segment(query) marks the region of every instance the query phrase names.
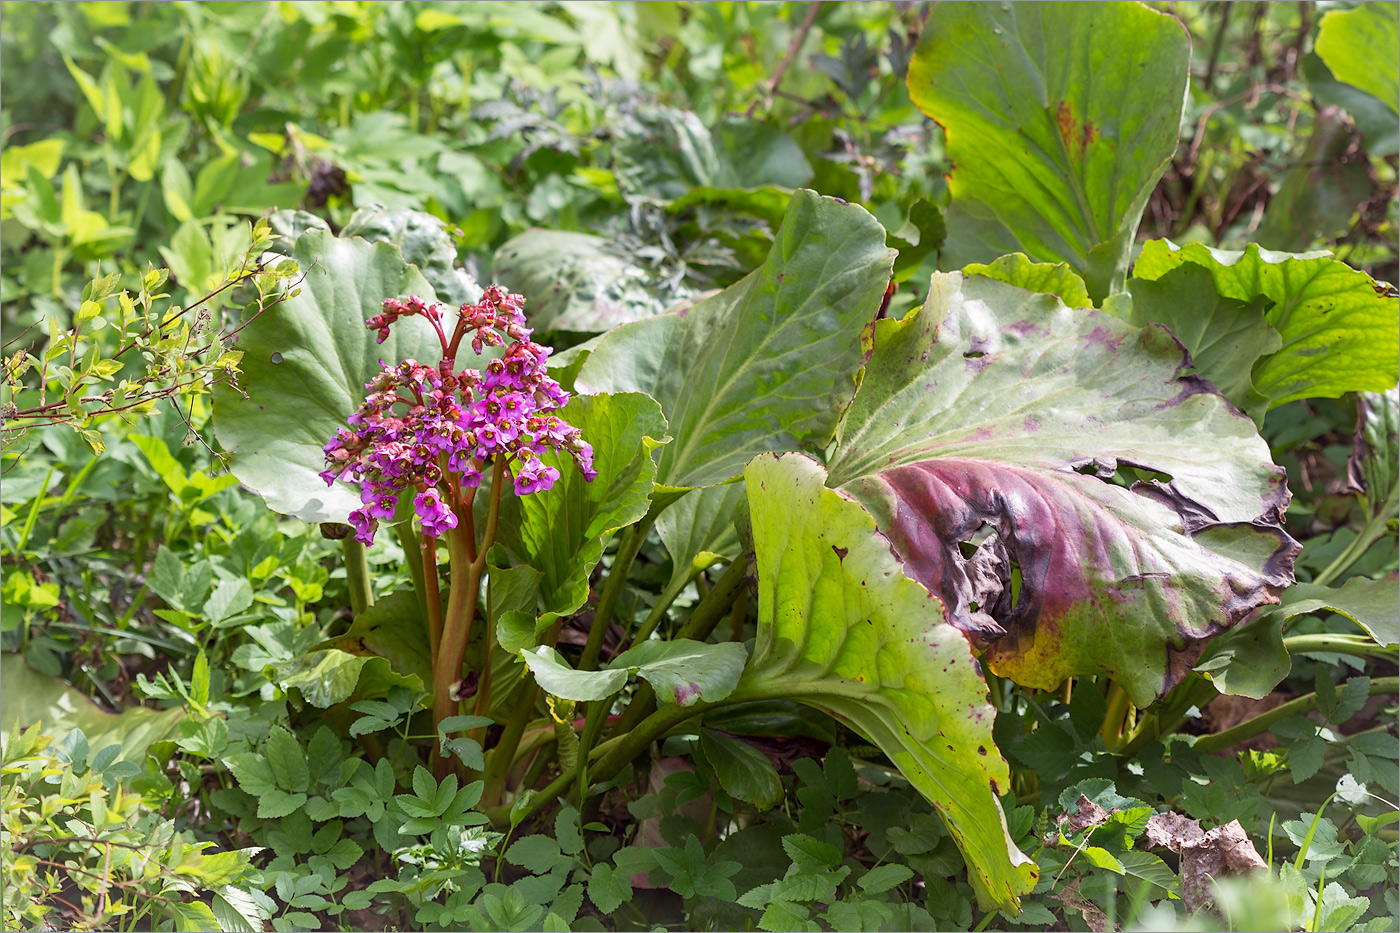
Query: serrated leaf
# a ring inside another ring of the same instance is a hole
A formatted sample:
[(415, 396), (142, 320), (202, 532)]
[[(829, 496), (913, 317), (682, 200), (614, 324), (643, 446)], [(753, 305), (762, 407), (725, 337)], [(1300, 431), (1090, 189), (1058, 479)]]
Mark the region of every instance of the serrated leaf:
[(297, 792), (306, 790), (309, 784), (310, 776), (303, 748), (286, 728), (279, 726), (272, 726), (264, 750), (268, 764), (278, 786), (288, 791)]
[(877, 866), (858, 879), (857, 883), (864, 890), (872, 894), (882, 893), (906, 881), (913, 876), (913, 871), (907, 866), (893, 863)]
[(261, 793), (258, 797), (258, 804), (257, 815), (259, 819), (272, 819), (286, 816), (301, 808), (307, 799), (306, 794), (302, 793), (289, 794), (276, 788), (269, 788)]
[(621, 904), (631, 900), (634, 892), (628, 878), (615, 871), (611, 864), (602, 863), (594, 866), (588, 882), (588, 894), (590, 899), (600, 912), (611, 915)]

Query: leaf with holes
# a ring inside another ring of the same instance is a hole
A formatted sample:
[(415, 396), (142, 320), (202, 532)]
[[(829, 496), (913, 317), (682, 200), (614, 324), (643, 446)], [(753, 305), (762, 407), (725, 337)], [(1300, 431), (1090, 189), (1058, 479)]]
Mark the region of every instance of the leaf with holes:
[(1061, 302), (984, 278), (935, 274), (927, 304), (901, 321), (884, 321), (876, 328), (874, 353), (839, 433), (828, 481), (868, 507), (907, 565), (907, 573), (942, 598), (947, 620), (983, 645), (992, 670), (1025, 685), (1050, 689), (1074, 674), (1110, 675), (1142, 707), (1179, 681), (1195, 662), (1208, 638), (1240, 621), (1290, 583), (1297, 546), (1279, 527), (1288, 499), (1283, 476), (1251, 422), (1193, 374), (1177, 341), (1161, 327), (1135, 328), (1099, 311), (1065, 308)]
[(945, 127), (947, 156), (954, 166), (948, 183), (953, 202), (947, 216), (948, 240), (941, 258), (946, 269), (1019, 251), (1038, 262), (1068, 262), (1084, 279), (1095, 301), (1122, 289), (1139, 220), (1150, 195), (1175, 150), (1187, 84), (1190, 42), (1180, 23), (1139, 3), (946, 3), (933, 6), (907, 73), (912, 102)]
[(988, 704), (986, 687), (965, 637), (945, 620), (940, 600), (908, 577), (870, 515), (845, 494), (826, 488), (823, 467), (802, 454), (757, 457), (745, 470), (758, 575), (758, 629), (753, 656), (732, 699), (794, 699), (834, 715), (878, 745), (943, 816), (969, 864), (969, 875), (983, 902), (1013, 910), (1017, 897), (1034, 887), (1037, 867), (1012, 844), (997, 797), (1009, 784), (1009, 770), (991, 740), (995, 710)]
[(238, 389), (216, 382), (214, 389), (214, 428), (219, 441), (231, 456), (231, 469), (241, 482), (260, 493), (271, 509), (309, 522), (346, 521), (350, 511), (361, 506), (359, 493), (344, 482), (328, 487), (318, 474), (325, 466), (323, 448), (364, 398), (364, 385), (380, 371), (379, 360), (392, 364), (405, 358), (435, 361), (441, 353), (437, 339), (427, 321), (417, 317), (399, 321), (384, 344), (377, 346), (364, 321), (379, 312), (384, 299), (413, 293), (435, 301), (434, 291), (416, 269), (406, 264), (395, 245), (339, 238), (315, 229), (299, 237), (293, 254), (305, 276), (298, 294), (247, 320), (238, 341), (244, 353)]

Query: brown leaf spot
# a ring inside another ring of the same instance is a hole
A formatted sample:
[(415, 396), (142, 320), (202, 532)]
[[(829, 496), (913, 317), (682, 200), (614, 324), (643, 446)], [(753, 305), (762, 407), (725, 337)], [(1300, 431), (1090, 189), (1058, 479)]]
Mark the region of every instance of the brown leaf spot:
[(838, 558), (838, 562), (844, 562), (845, 557), (849, 554), (849, 549), (840, 546), (832, 545), (832, 549)]
[(1089, 121), (1079, 123), (1074, 117), (1068, 102), (1061, 100), (1056, 110), (1056, 122), (1061, 137), (1067, 150), (1082, 158), (1090, 145), (1099, 135), (1095, 126)]

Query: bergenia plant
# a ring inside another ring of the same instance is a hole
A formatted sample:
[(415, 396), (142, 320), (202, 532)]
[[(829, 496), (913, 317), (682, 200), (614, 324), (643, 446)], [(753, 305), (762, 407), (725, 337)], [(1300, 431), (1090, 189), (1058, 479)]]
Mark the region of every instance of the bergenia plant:
[[(463, 664), (487, 553), (494, 543), (503, 484), (509, 474), (517, 497), (551, 489), (560, 471), (541, 457), (550, 450), (572, 460), (588, 482), (595, 478), (592, 448), (575, 428), (555, 415), (570, 397), (544, 370), (551, 349), (533, 342), (523, 314), (524, 298), (492, 285), (477, 304), (462, 304), (449, 331), (446, 308), (414, 296), (386, 299), (382, 311), (365, 322), (383, 344), (398, 320), (419, 315), (433, 327), (441, 346), (441, 358), (432, 364), (408, 358), (392, 366), (380, 361), (381, 372), (365, 385), (369, 395), (325, 448), (327, 468), (320, 474), (329, 486), (339, 479), (360, 484), (362, 506), (349, 514), (358, 540), (372, 544), (380, 520), (392, 519), (403, 495), (410, 492), (422, 533), (422, 550), (429, 588), (428, 613), (434, 665), (434, 721), (456, 715)], [(446, 612), (442, 614), (436, 592), (436, 542), (446, 537), (452, 576)], [(482, 368), (458, 367), (457, 356), (465, 340), (478, 357), (489, 347), (505, 349)], [(477, 533), (472, 504), (489, 471), (490, 479), (485, 527)]]

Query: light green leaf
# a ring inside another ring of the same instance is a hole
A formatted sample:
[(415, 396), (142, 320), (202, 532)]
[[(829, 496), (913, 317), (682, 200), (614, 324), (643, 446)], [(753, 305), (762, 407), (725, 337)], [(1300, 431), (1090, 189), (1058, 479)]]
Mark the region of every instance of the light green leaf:
[(1393, 111), (1400, 112), (1400, 13), (1394, 3), (1369, 2), (1349, 10), (1330, 10), (1323, 16), (1316, 41), (1316, 51), (1337, 79), (1360, 88), (1387, 104)]
[(436, 295), (417, 270), (405, 264), (395, 246), (340, 239), (315, 229), (299, 238), (293, 255), (306, 276), (299, 293), (264, 312), (240, 334), (240, 348), (245, 351), (239, 385), (245, 395), (217, 382), (214, 388), (214, 423), (217, 436), (231, 456), (233, 474), (264, 497), (270, 508), (309, 522), (346, 521), (350, 511), (360, 506), (359, 493), (343, 482), (329, 488), (317, 474), (324, 469), (324, 447), (364, 398), (364, 385), (380, 371), (379, 359), (391, 365), (404, 358), (437, 360), (441, 349), (429, 323), (417, 316), (399, 321), (384, 344), (378, 346), (363, 322), (379, 312), (385, 298), (416, 294), (432, 302)]
[(537, 684), (549, 694), (565, 699), (581, 702), (601, 700), (620, 690), (628, 678), (628, 670), (575, 671), (554, 649), (547, 646), (540, 646), (533, 649), (522, 650), (521, 655), (535, 677)]
[(247, 579), (241, 578), (222, 580), (214, 589), (204, 604), (203, 611), (204, 618), (211, 623), (215, 624), (245, 611), (252, 605), (254, 597), (252, 589)]
[(308, 703), (324, 710), (350, 697), (359, 688), (362, 696), (382, 695), (391, 685), (400, 684), (421, 692), (424, 684), (417, 675), (401, 675), (394, 672), (388, 661), (381, 657), (353, 655), (338, 649), (312, 651), (277, 670), (273, 678), (283, 690), (298, 689)]
[[(1297, 546), (1278, 525), (1287, 501), (1284, 478), (1252, 423), (1207, 386), (1183, 373), (1185, 358), (1177, 341), (1160, 327), (1136, 328), (1098, 311), (1066, 308), (1053, 296), (1032, 294), (983, 277), (936, 274), (925, 307), (899, 321), (882, 321), (876, 330), (874, 354), (841, 429), (828, 480), (869, 508), (911, 576), (941, 597), (951, 623), (988, 646), (982, 662), (1020, 684), (1051, 689), (1069, 675), (1108, 674), (1143, 707), (1185, 675), (1195, 647), (1269, 602), (1290, 582)], [(1126, 474), (1124, 486), (1109, 482), (1120, 469)], [(1132, 469), (1151, 471), (1136, 483)]]
[(878, 745), (941, 813), (968, 861), (970, 878), (984, 903), (1010, 907), (1035, 885), (1037, 868), (1011, 843), (997, 797), (1009, 784), (1009, 771), (992, 740), (993, 709), (986, 702), (986, 687), (965, 637), (944, 620), (942, 603), (908, 578), (869, 514), (841, 493), (824, 488), (825, 471), (807, 457), (791, 454), (756, 458), (746, 470), (759, 582), (758, 635), (752, 657), (734, 699), (792, 698), (831, 713)]
[(1274, 304), (1265, 314), (1267, 322), (1281, 336), (1282, 348), (1256, 362), (1251, 375), (1256, 390), (1269, 399), (1271, 408), (1300, 398), (1335, 397), (1351, 391), (1393, 389), (1400, 375), (1400, 361), (1389, 347), (1400, 328), (1400, 299), (1385, 293), (1370, 276), (1319, 252), (1296, 254), (1271, 252), (1251, 243), (1243, 252), (1216, 250), (1197, 243), (1179, 247), (1166, 240), (1147, 241), (1133, 271), (1137, 279), (1156, 280), (1185, 263), (1207, 268), (1221, 297), (1248, 303), (1262, 295)]
[(948, 241), (941, 256), (945, 269), (990, 261), (1003, 254), (1021, 251), (1037, 262), (1066, 262), (1085, 279), (1089, 296), (1099, 301), (1123, 287), (1140, 214), (1176, 147), (1188, 76), (1189, 40), (1179, 21), (1135, 2), (1048, 3), (944, 3), (933, 7), (908, 70), (908, 85), (913, 103), (945, 127), (947, 157), (955, 167), (948, 181), (952, 204), (947, 216)]
[(700, 699), (707, 703), (719, 701), (729, 695), (738, 683), (748, 656), (747, 648), (741, 643), (708, 644), (686, 639), (677, 639), (669, 641), (648, 640), (631, 648), (614, 658), (607, 666), (611, 669), (630, 671), (647, 680), (653, 687), (659, 702), (690, 706)]
[(100, 749), (112, 744), (121, 745), (123, 760), (141, 764), (151, 744), (175, 738), (180, 723), (186, 719), (186, 712), (179, 707), (158, 711), (136, 705), (116, 715), (102, 710), (83, 694), (57, 678), (32, 670), (21, 655), (6, 653), (0, 657), (0, 728), (7, 732), (17, 726), (24, 728), (40, 722), (46, 734), (61, 742), (73, 728), (81, 729), (92, 748)]
[[(1121, 317), (1140, 327), (1153, 322), (1167, 326), (1190, 354), (1197, 372), (1212, 382), (1226, 398), (1260, 424), (1268, 407), (1268, 399), (1256, 392), (1250, 373), (1256, 360), (1281, 350), (1283, 340), (1265, 318), (1270, 301), (1260, 294), (1247, 302), (1218, 295), (1211, 274), (1199, 265), (1190, 264), (1178, 267), (1154, 280), (1134, 278), (1130, 281), (1131, 299)], [(1115, 312), (1119, 306), (1110, 301), (1104, 308)]]
[(1289, 616), (1317, 612), (1323, 609), (1332, 610), (1346, 616), (1362, 628), (1380, 645), (1393, 646), (1400, 644), (1400, 619), (1395, 608), (1400, 605), (1400, 583), (1394, 570), (1381, 579), (1369, 579), (1362, 577), (1351, 577), (1341, 587), (1332, 588), (1302, 583), (1289, 589), (1284, 595), (1284, 612)]
[(1068, 263), (1033, 263), (1024, 253), (1014, 253), (999, 258), (990, 264), (971, 264), (961, 269), (965, 276), (980, 275), (1034, 292), (1056, 295), (1069, 308), (1083, 308), (1092, 307), (1083, 279)]
[(888, 890), (906, 881), (913, 876), (913, 871), (905, 865), (892, 863), (877, 866), (858, 879), (858, 885), (864, 890), (872, 894), (878, 894)]
[(882, 225), (860, 207), (801, 190), (793, 198), (766, 263), (738, 283), (680, 313), (665, 314), (618, 328), (600, 340), (578, 374), (576, 384), (581, 393), (644, 391), (659, 402), (676, 441), (662, 450), (656, 480), (671, 486), (709, 486), (735, 477), (756, 452), (826, 446), (842, 408), (849, 402), (863, 357), (862, 336), (875, 316), (889, 278), (893, 254), (885, 246)]
[(654, 450), (668, 441), (665, 421), (656, 402), (639, 392), (613, 395), (575, 396), (559, 415), (581, 431), (583, 439), (593, 446), (596, 478), (587, 483), (570, 457), (547, 452), (542, 459), (559, 470), (560, 476), (551, 489), (519, 497), (510, 496), (503, 504), (499, 540), (523, 561), (540, 572), (539, 596), (544, 612), (537, 627), (547, 627), (555, 618), (576, 611), (587, 599), (589, 577), (601, 557), (605, 536), (644, 517), (649, 507), (656, 468)]
[(1347, 463), (1348, 491), (1362, 494), (1372, 521), (1392, 519), (1400, 505), (1400, 389), (1393, 388), (1385, 393), (1360, 393), (1357, 400), (1358, 416), (1352, 451)]

